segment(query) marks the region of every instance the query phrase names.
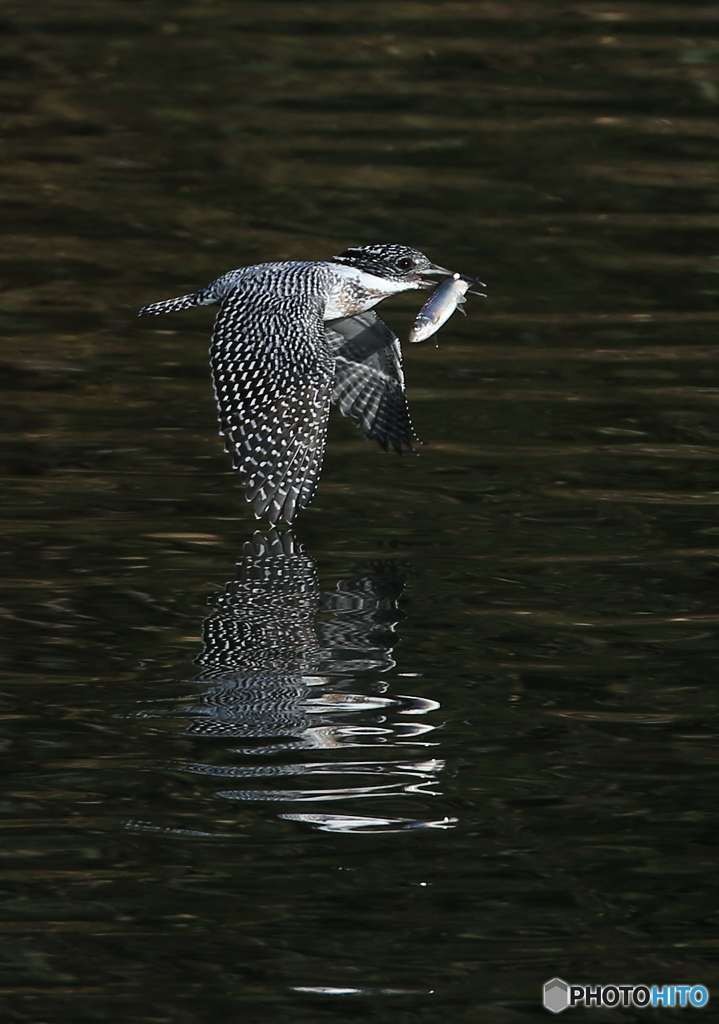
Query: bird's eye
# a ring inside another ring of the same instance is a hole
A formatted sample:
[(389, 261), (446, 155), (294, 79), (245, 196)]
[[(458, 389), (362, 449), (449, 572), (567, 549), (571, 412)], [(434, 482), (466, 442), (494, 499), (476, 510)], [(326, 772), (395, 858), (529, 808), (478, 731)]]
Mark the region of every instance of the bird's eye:
[(397, 268), (403, 271), (408, 271), (414, 268), (415, 264), (414, 260), (408, 257), (398, 259), (396, 264)]

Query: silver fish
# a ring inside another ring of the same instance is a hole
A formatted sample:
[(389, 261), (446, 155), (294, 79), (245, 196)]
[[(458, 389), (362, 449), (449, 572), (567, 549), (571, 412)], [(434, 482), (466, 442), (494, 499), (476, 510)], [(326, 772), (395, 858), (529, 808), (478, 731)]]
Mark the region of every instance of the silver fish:
[[(451, 278), (438, 286), (432, 293), (416, 317), (414, 324), (409, 336), (409, 342), (414, 343), (422, 342), (436, 333), (455, 311), (466, 313), (461, 307), (466, 301), (466, 294), (474, 280), (464, 278), (458, 273), (454, 273)], [(483, 292), (469, 292), (485, 297)]]

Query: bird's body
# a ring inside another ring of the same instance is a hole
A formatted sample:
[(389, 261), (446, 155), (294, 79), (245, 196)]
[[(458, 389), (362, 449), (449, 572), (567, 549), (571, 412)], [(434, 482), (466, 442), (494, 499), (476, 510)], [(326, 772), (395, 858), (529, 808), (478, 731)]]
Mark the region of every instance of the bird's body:
[(414, 435), (405, 398), (399, 338), (371, 309), (382, 299), (404, 290), (429, 287), (435, 282), (422, 276), (450, 273), (431, 263), (423, 254), (403, 246), (379, 245), (347, 250), (332, 261), (266, 263), (231, 271), (198, 292), (145, 306), (139, 315), (174, 312), (198, 305), (220, 304), (211, 345), (211, 363), (221, 431), (234, 464), (244, 478), (247, 498), (258, 517), (266, 516), (272, 525), (282, 518), (291, 523), (299, 509), (309, 504), (316, 487), (324, 451), (330, 405), (333, 401), (369, 438), (375, 438), (385, 450), (391, 445), (398, 453), (412, 448)]

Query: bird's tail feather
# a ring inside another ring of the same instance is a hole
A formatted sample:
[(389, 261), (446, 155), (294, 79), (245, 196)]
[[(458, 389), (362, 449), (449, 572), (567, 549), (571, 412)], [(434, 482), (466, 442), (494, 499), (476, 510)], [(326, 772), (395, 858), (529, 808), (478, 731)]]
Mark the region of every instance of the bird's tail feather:
[(140, 309), (138, 316), (154, 315), (177, 312), (195, 306), (212, 304), (218, 302), (218, 298), (207, 297), (207, 288), (191, 294), (188, 294), (150, 304)]

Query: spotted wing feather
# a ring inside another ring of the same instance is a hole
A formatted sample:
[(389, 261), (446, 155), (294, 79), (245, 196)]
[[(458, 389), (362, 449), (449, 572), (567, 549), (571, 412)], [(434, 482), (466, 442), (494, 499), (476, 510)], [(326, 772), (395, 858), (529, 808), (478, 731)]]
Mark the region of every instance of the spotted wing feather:
[(371, 310), (355, 316), (329, 322), (325, 326), (326, 335), (335, 359), (335, 368), (332, 398), (344, 415), (349, 417), (367, 438), (374, 438), (386, 451), (390, 444), (399, 453), (412, 449), (417, 437), (412, 426), (405, 394), (400, 343), (395, 332)]
[(258, 517), (266, 515), (272, 525), (282, 518), (291, 523), (297, 511), (308, 504), (314, 492), (323, 457), (332, 386), (332, 359), (323, 329), (321, 290), (310, 281), (302, 279), (278, 297), (271, 275), (267, 281), (257, 276), (242, 282), (224, 298), (215, 325), (211, 350), (211, 362), (222, 433), (235, 466), (245, 479), (247, 497)]

